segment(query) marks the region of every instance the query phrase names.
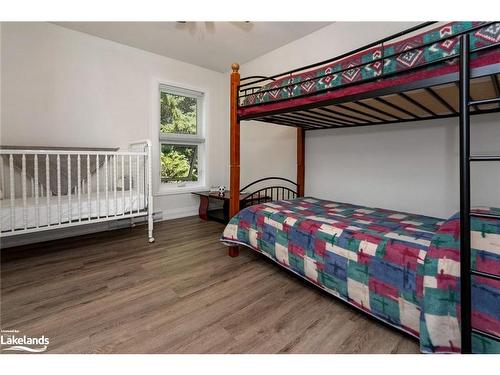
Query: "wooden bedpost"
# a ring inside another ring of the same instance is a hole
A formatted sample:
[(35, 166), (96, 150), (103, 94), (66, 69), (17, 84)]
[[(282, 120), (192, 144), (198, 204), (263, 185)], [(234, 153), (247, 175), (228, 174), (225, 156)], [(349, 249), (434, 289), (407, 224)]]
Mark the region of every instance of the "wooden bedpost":
[(301, 128), (297, 128), (297, 181), (296, 179), (297, 185), (297, 192), (299, 197), (304, 197), (305, 171), (305, 130)]
[[(239, 64), (235, 63), (231, 65), (232, 71), (230, 78), (230, 198), (229, 213), (231, 217), (237, 214), (240, 209), (239, 193), (240, 189), (240, 125), (238, 119), (238, 115), (237, 111), (238, 107), (238, 87), (240, 83)], [(239, 256), (239, 250), (238, 246), (231, 246), (229, 249), (229, 256), (234, 257)]]

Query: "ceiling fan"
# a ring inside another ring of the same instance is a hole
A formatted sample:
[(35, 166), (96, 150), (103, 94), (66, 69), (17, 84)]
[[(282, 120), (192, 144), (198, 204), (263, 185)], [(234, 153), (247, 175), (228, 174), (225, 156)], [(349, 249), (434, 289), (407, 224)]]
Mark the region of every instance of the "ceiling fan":
[[(215, 33), (216, 29), (216, 24), (219, 22), (209, 21), (176, 21), (176, 29), (183, 29), (189, 31), (190, 34), (202, 33), (205, 32), (211, 34)], [(227, 22), (244, 31), (249, 31), (252, 29), (253, 25), (251, 21), (243, 21), (239, 22)], [(203, 25), (204, 23), (204, 28), (199, 25)]]

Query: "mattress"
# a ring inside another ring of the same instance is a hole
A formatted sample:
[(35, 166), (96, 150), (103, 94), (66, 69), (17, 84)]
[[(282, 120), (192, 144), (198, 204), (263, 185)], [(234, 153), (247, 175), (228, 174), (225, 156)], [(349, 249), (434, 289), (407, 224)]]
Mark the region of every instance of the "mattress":
[[(230, 220), (220, 239), (227, 245), (241, 244), (261, 253), (310, 282), (369, 314), (419, 339), (422, 352), (460, 352), (459, 310), (460, 286), (459, 222), (457, 214), (448, 220), (376, 208), (372, 208), (311, 198), (301, 198), (296, 200), (270, 202), (245, 208)], [(472, 225), (473, 266), (484, 272), (500, 274), (500, 220), (473, 218)], [(500, 335), (500, 282), (475, 277), (473, 287), (473, 325), (490, 333)], [(500, 344), (474, 335), (473, 343), (475, 352), (500, 352)]]
[[(129, 214), (131, 209), (135, 212), (142, 210), (146, 207), (145, 194), (134, 191), (125, 191), (123, 197), (121, 191), (117, 192), (116, 206), (113, 192), (108, 192), (108, 204), (106, 204), (106, 193), (100, 192), (98, 200), (96, 191), (90, 194), (90, 201), (86, 193), (81, 195), (81, 203), (79, 211), (78, 195), (74, 194), (71, 195), (71, 202), (69, 202), (68, 195), (61, 196), (61, 204), (59, 208), (57, 196), (51, 196), (49, 199), (49, 209), (47, 209), (47, 201), (46, 197), (39, 197), (38, 210), (38, 215), (34, 197), (27, 198), (26, 209), (24, 208), (22, 198), (14, 199), (14, 225), (15, 229), (25, 229), (25, 219), (28, 228), (32, 228), (36, 226), (38, 216), (38, 226), (46, 226), (47, 223), (54, 224), (59, 224), (59, 209), (61, 213), (61, 222), (76, 221), (80, 219), (85, 220), (92, 218)], [(0, 200), (1, 232), (7, 232), (12, 230), (11, 212), (11, 203), (10, 199)]]
[[(292, 108), (302, 105), (321, 102), (333, 99), (413, 82), (451, 73), (458, 72), (458, 57), (438, 63), (438, 60), (454, 55), (458, 56), (460, 49), (459, 37), (452, 36), (481, 24), (480, 22), (452, 22), (396, 42), (368, 49), (362, 52), (308, 71), (286, 76), (263, 86), (257, 91), (242, 98), (239, 104), (238, 114), (240, 118), (285, 108)], [(496, 23), (469, 33), (471, 44), (471, 51), (500, 41), (500, 23)], [(497, 47), (472, 54), (470, 62), (472, 69), (500, 63), (500, 53)], [(414, 48), (433, 41), (437, 42), (420, 48)], [(378, 59), (386, 57), (383, 62)], [(370, 82), (362, 83), (370, 78)], [(374, 81), (377, 76), (382, 78)], [(447, 37), (451, 39), (439, 40)], [(436, 64), (426, 66), (432, 62)]]

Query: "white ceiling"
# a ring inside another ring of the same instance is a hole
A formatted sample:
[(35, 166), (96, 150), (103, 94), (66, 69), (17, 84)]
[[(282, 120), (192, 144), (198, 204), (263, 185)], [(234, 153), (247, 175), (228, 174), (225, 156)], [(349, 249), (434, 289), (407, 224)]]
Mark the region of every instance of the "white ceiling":
[(228, 71), (232, 62), (244, 63), (330, 24), (329, 22), (199, 22), (56, 22), (58, 25), (158, 54), (221, 72)]

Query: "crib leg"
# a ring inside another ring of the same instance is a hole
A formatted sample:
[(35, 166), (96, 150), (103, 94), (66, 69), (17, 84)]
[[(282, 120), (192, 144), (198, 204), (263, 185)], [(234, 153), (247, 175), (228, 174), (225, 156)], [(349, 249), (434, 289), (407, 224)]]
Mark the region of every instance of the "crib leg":
[(148, 239), (149, 243), (153, 243), (155, 240), (153, 236), (153, 219), (152, 214), (149, 214), (148, 217)]
[(153, 214), (154, 210), (153, 208), (154, 204), (153, 199), (153, 193), (152, 186), (153, 182), (152, 177), (152, 146), (150, 141), (147, 141), (146, 152), (147, 150), (147, 161), (148, 167), (147, 165), (148, 171), (147, 170), (148, 178), (148, 201), (147, 199), (148, 207), (148, 239), (149, 243), (153, 243), (155, 240), (153, 236)]
[(231, 257), (235, 257), (239, 256), (239, 247), (237, 246), (233, 246), (229, 247), (228, 255)]
[(149, 243), (153, 243), (155, 240), (153, 236), (153, 226), (152, 219), (150, 219), (148, 225), (148, 239)]

